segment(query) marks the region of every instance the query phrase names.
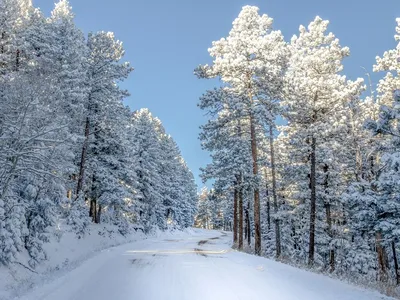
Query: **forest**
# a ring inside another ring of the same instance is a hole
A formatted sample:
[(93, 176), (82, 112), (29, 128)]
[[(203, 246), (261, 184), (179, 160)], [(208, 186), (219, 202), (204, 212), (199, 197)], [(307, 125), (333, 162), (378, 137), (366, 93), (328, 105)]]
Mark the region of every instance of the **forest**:
[[(213, 42), (208, 50), (211, 63), (196, 66), (194, 76), (216, 82), (215, 87), (205, 91), (198, 101), (198, 108), (207, 118), (200, 128), (199, 143), (210, 156), (209, 163), (201, 168), (201, 178), (206, 187), (198, 191), (195, 178), (173, 137), (168, 134), (161, 121), (146, 108), (134, 110), (123, 103), (130, 96), (123, 83), (135, 70), (125, 59), (124, 44), (111, 32), (102, 31), (85, 33), (76, 24), (72, 7), (67, 0), (58, 1), (48, 17), (29, 0), (0, 0), (0, 272), (16, 264), (32, 273), (55, 253), (48, 253), (45, 247), (67, 232), (80, 241), (87, 239), (102, 226), (118, 228), (109, 235), (128, 236), (139, 232), (153, 240), (126, 246), (124, 254), (143, 255), (128, 262), (130, 267), (147, 259), (152, 262), (135, 269), (136, 273), (164, 258), (171, 271), (187, 279), (187, 273), (178, 268), (191, 258), (195, 267), (199, 259), (209, 259), (202, 270), (213, 270), (219, 263), (209, 263), (211, 255), (222, 255), (216, 258), (236, 257), (256, 263), (262, 255), (281, 277), (282, 273), (273, 260), (380, 290), (390, 295), (400, 294), (400, 273), (398, 262), (400, 241), (400, 17), (396, 21), (394, 47), (377, 56), (372, 70), (380, 74), (380, 81), (374, 85), (369, 74), (360, 74), (366, 78), (349, 79), (342, 63), (351, 53), (328, 28), (330, 22), (318, 16), (289, 40), (273, 24), (273, 19), (255, 6), (244, 6), (227, 36)], [(125, 256), (119, 254), (115, 272), (127, 272)], [(256, 266), (255, 275), (246, 269), (255, 279), (264, 267)], [(164, 264), (158, 264), (157, 276), (165, 272)], [(103, 270), (103, 279), (114, 274)], [(252, 283), (238, 280), (248, 288)], [(294, 277), (303, 274), (293, 270)]]
[(160, 120), (152, 115), (148, 109), (141, 109), (133, 112), (122, 103), (129, 93), (118, 85), (134, 70), (124, 59), (124, 45), (110, 32), (89, 33), (86, 37), (74, 22), (74, 15), (68, 1), (62, 0), (55, 5), (50, 17), (46, 16), (28, 0), (0, 0), (0, 264), (7, 265), (19, 262), (24, 252), (29, 254), (29, 266), (33, 268), (48, 257), (43, 245), (51, 240), (55, 232), (68, 230), (76, 233), (77, 238), (84, 238), (91, 223), (103, 223), (117, 226), (119, 234), (125, 235), (132, 231), (137, 230), (147, 233), (154, 229), (185, 228), (192, 225), (197, 201), (197, 189), (193, 175), (186, 164), (174, 139), (167, 134)]
[(202, 180), (214, 182), (211, 189), (204, 188), (200, 194), (196, 226), (204, 228), (232, 229), (234, 248), (314, 270), (370, 286), (375, 285), (394, 286), (400, 284), (398, 253), (400, 249), (399, 153), (400, 141), (400, 17), (397, 21), (395, 40), (398, 45), (377, 57), (373, 72), (384, 72), (376, 87), (371, 84), (370, 77), (348, 80), (343, 67), (343, 60), (351, 54), (349, 48), (341, 45), (339, 39), (327, 29), (330, 22), (317, 16), (308, 26), (300, 25), (298, 34), (286, 41), (281, 31), (273, 28), (273, 19), (253, 6), (245, 6), (234, 21), (228, 36), (213, 42), (208, 51), (212, 59), (212, 65), (201, 65), (195, 69), (195, 75), (202, 79), (219, 78), (221, 84), (203, 94), (198, 105), (208, 116), (208, 122), (202, 126), (200, 137), (203, 148), (211, 153), (212, 162), (202, 169)]

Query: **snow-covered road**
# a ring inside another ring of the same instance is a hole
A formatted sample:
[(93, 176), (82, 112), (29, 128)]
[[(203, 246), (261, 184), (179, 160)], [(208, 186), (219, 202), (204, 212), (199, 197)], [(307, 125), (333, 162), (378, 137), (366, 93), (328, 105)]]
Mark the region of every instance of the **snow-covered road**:
[(323, 276), (300, 270), (266, 259), (230, 250), (231, 236), (219, 231), (208, 231), (195, 229), (190, 233), (186, 233), (149, 239), (113, 248), (102, 252), (66, 275), (50, 283), (35, 289), (20, 299), (27, 300), (39, 299), (44, 300), (180, 300), (236, 300), (240, 299), (247, 300), (265, 299), (278, 300), (343, 300), (386, 299), (378, 293), (363, 290)]

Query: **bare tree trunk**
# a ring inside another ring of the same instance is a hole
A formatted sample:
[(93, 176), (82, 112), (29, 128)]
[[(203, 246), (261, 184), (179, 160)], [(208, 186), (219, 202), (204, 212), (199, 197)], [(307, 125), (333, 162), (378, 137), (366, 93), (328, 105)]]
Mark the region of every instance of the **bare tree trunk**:
[[(325, 204), (327, 222), (328, 228), (328, 234), (331, 239), (333, 238), (332, 227), (331, 208), (330, 202)], [(330, 272), (332, 273), (335, 269), (335, 254), (334, 249), (330, 249), (329, 251), (329, 255), (330, 263), (329, 261), (330, 267)]]
[[(238, 224), (238, 235), (239, 233), (238, 239), (239, 241), (238, 246), (239, 250), (243, 250), (243, 196), (242, 177), (242, 173), (240, 173), (237, 178), (238, 188)], [(237, 126), (238, 134), (239, 138), (242, 138), (242, 132), (241, 128), (240, 119), (238, 121), (238, 128)]]
[(93, 218), (92, 219), (92, 223), (93, 222), (95, 223), (97, 219), (97, 201), (95, 200), (91, 200), (90, 203), (89, 217)]
[(270, 208), (269, 190), (268, 179), (268, 175), (266, 169), (264, 169), (264, 174), (265, 182), (266, 194), (266, 211), (267, 215), (268, 233), (271, 229), (271, 219), (270, 214), (271, 206)]
[(270, 201), (268, 196), (267, 198), (267, 202), (266, 206), (267, 210), (267, 219), (268, 229), (268, 233), (271, 229), (271, 224), (270, 209)]
[[(259, 189), (257, 185), (254, 190), (254, 219), (255, 233), (254, 231), (255, 237), (255, 255), (261, 255), (261, 238), (260, 215), (260, 210)], [(257, 160), (258, 162), (257, 145), (255, 127), (253, 114), (251, 111), (250, 118), (251, 142), (251, 146), (253, 165), (253, 174), (256, 179), (258, 175), (258, 165)]]
[(248, 238), (248, 212), (246, 207), (244, 210), (244, 216), (245, 214), (244, 221), (244, 227), (245, 225), (244, 232), (244, 237), (246, 241)]
[(100, 224), (101, 220), (101, 215), (102, 207), (100, 203), (98, 206), (98, 208), (95, 221), (96, 224)]
[(96, 185), (96, 177), (94, 173), (92, 176), (91, 188), (91, 192), (89, 196), (91, 200), (90, 201), (89, 213), (89, 217), (92, 217), (92, 222), (96, 223), (97, 217), (97, 204)]
[[(2, 54), (4, 54), (5, 53), (4, 46), (5, 45), (1, 45), (0, 52)], [(5, 37), (6, 33), (3, 31), (2, 30), (1, 37), (2, 40), (6, 38)], [(1, 67), (0, 70), (1, 70), (3, 66), (1, 64), (0, 66)], [(3, 72), (0, 73), (3, 74)]]
[(94, 200), (91, 200), (90, 203), (89, 213), (89, 217), (92, 217), (92, 219), (94, 214), (93, 211), (93, 207), (94, 205), (93, 204)]
[(314, 263), (315, 241), (315, 231), (316, 209), (316, 152), (316, 138), (312, 136), (311, 147), (311, 162), (310, 183), (311, 193), (310, 218), (309, 241), (309, 252), (308, 263), (311, 267)]
[(233, 229), (233, 242), (235, 247), (236, 247), (238, 239), (238, 188), (235, 184), (234, 195), (234, 204)]
[[(332, 224), (331, 208), (331, 204), (328, 202), (325, 203), (326, 216), (326, 220), (328, 227), (327, 232), (330, 239), (331, 240), (333, 239)], [(328, 185), (328, 180), (329, 176), (328, 171), (329, 171), (329, 167), (326, 163), (323, 168), (323, 170), (325, 174), (324, 185), (324, 189), (325, 195), (329, 196)], [(334, 249), (330, 249), (329, 252), (329, 258), (330, 272), (332, 273), (335, 269), (335, 254)]]
[[(269, 127), (270, 132), (269, 136), (270, 146), (270, 154), (272, 177), (272, 189), (273, 199), (274, 209), (274, 213), (277, 214), (279, 209), (278, 205), (276, 187), (276, 178), (275, 157), (274, 148), (273, 131), (273, 127), (271, 123)], [(281, 246), (280, 225), (280, 220), (275, 215), (275, 225), (276, 247), (276, 256), (278, 259), (281, 255)]]
[(84, 144), (83, 144), (81, 157), (79, 174), (78, 179), (76, 193), (76, 197), (78, 198), (83, 188), (84, 179), (85, 165), (87, 153), (89, 142), (90, 124), (89, 117), (87, 117), (85, 127), (85, 137)]
[(377, 232), (376, 235), (376, 242), (377, 256), (380, 269), (380, 279), (381, 281), (385, 281), (387, 278), (387, 273), (385, 261), (385, 256), (384, 249), (381, 243), (382, 239), (382, 235), (381, 232)]
[(248, 201), (248, 206), (246, 211), (247, 229), (247, 240), (249, 247), (251, 244), (251, 230), (250, 213), (250, 201)]
[(396, 284), (399, 285), (400, 283), (400, 277), (398, 263), (396, 251), (396, 246), (394, 241), (392, 241), (392, 250), (394, 263), (396, 278)]
[(19, 71), (20, 65), (20, 51), (21, 50), (17, 49), (16, 54), (16, 71)]
[[(239, 212), (239, 225), (238, 227), (239, 231), (239, 235), (238, 240), (239, 238), (239, 244), (238, 246), (239, 250), (243, 250), (243, 210), (243, 191), (242, 187), (240, 187), (238, 192), (239, 202), (238, 208)], [(241, 183), (241, 178), (240, 180), (240, 185)]]

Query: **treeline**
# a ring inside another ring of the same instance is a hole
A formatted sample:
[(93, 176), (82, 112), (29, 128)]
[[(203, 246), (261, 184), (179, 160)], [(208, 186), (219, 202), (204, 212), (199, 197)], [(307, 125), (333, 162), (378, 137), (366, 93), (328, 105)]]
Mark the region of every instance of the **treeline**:
[(7, 264), (17, 261), (19, 253), (27, 251), (30, 256), (30, 266), (34, 266), (46, 257), (42, 244), (48, 242), (55, 227), (72, 228), (79, 237), (83, 236), (91, 222), (98, 223), (103, 222), (117, 225), (122, 235), (133, 229), (142, 229), (146, 232), (157, 226), (163, 230), (169, 226), (186, 227), (192, 225), (197, 196), (193, 176), (185, 163), (175, 142), (165, 131), (160, 121), (145, 109), (133, 113), (121, 102), (129, 93), (118, 86), (133, 70), (128, 63), (123, 62), (124, 51), (122, 43), (109, 32), (90, 33), (87, 37), (75, 26), (73, 13), (67, 0), (58, 2), (48, 18), (28, 0), (1, 0), (0, 5), (0, 263)]
[(232, 217), (231, 207), (229, 199), (225, 199), (226, 195), (221, 194), (217, 195), (213, 189), (209, 190), (205, 187), (200, 191), (197, 206), (197, 210), (195, 218), (194, 226), (200, 228), (208, 229), (213, 230), (221, 230), (232, 231)]
[[(340, 276), (369, 283), (378, 282), (400, 283), (398, 264), (400, 212), (399, 190), (400, 146), (400, 76), (400, 45), (377, 58), (374, 72), (387, 71), (386, 75), (379, 81), (376, 90), (362, 79), (351, 81), (344, 76), (342, 62), (350, 53), (327, 28), (329, 22), (317, 17), (306, 27), (301, 25), (298, 33), (287, 43), (280, 31), (272, 29), (273, 19), (266, 15), (259, 15), (257, 7), (245, 6), (235, 21), (228, 36), (214, 42), (209, 50), (214, 63), (198, 67), (195, 72), (199, 78), (220, 78), (222, 86), (204, 93), (198, 106), (209, 113), (210, 119), (202, 128), (201, 137), (203, 148), (211, 152), (212, 161), (202, 172), (203, 180), (214, 179), (213, 195), (222, 201), (217, 211), (224, 211), (223, 207), (229, 207), (222, 222), (232, 222), (234, 246), (241, 250), (254, 239), (251, 249), (258, 255), (265, 255), (298, 265), (304, 265)], [(400, 41), (400, 19), (397, 19), (396, 40)]]

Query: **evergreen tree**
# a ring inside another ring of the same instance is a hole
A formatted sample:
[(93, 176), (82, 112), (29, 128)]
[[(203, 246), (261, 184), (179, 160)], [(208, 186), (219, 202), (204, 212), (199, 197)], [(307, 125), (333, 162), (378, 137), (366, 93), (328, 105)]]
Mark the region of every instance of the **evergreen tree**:
[(233, 23), (233, 27), (229, 34), (229, 36), (213, 43), (213, 47), (209, 49), (210, 54), (214, 59), (212, 66), (206, 65), (197, 69), (198, 76), (208, 78), (219, 76), (232, 91), (242, 101), (240, 106), (234, 108), (240, 110), (247, 120), (247, 130), (250, 134), (252, 161), (254, 205), (254, 216), (255, 254), (261, 255), (260, 199), (259, 184), (259, 165), (257, 131), (266, 119), (261, 119), (264, 110), (260, 108), (260, 104), (271, 99), (279, 87), (283, 63), (286, 56), (282, 49), (285, 45), (281, 32), (272, 30), (273, 19), (266, 15), (259, 16), (257, 7), (245, 6), (237, 18)]

